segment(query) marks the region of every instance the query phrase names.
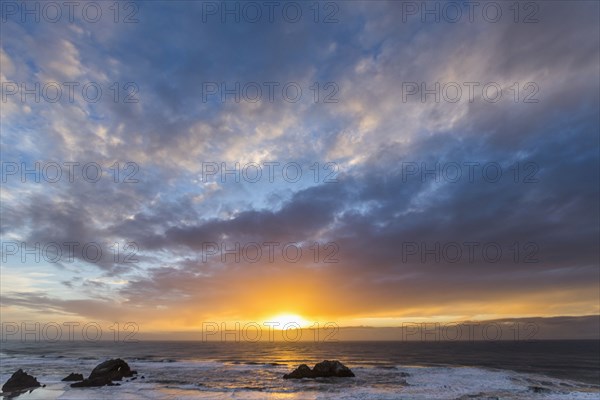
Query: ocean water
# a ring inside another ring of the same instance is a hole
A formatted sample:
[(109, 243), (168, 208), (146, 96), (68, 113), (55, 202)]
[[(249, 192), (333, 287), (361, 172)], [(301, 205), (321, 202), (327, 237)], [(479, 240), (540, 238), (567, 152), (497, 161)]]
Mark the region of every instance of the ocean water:
[[(94, 399), (128, 400), (139, 399), (474, 399), (600, 399), (600, 344), (596, 341), (480, 342), (345, 342), (323, 343), (148, 342), (126, 343), (98, 342), (25, 343), (8, 341), (1, 344), (0, 363), (0, 377), (3, 383), (20, 367), (47, 386), (22, 395), (17, 399)], [(88, 375), (97, 364), (107, 359), (121, 357), (139, 374), (137, 380), (121, 382), (121, 386), (97, 388), (74, 389), (60, 379), (72, 372)], [(354, 371), (356, 378), (336, 378), (309, 380), (283, 380), (281, 376), (302, 363), (312, 365), (325, 359), (338, 359)]]

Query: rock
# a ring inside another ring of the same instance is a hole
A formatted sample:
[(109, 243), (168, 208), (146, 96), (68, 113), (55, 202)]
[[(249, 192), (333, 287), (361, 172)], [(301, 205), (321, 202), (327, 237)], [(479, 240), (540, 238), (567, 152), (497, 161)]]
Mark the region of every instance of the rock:
[(2, 392), (8, 392), (19, 391), (32, 388), (36, 388), (41, 386), (36, 378), (26, 373), (21, 369), (19, 369), (12, 375), (2, 387)]
[(301, 364), (300, 366), (290, 373), (283, 376), (284, 379), (293, 379), (312, 378), (313, 376), (312, 374), (312, 370), (305, 364)]
[(111, 382), (116, 381), (120, 381), (125, 377), (132, 377), (133, 374), (128, 364), (121, 359), (112, 359), (104, 362), (95, 367), (88, 378), (83, 380), (83, 381), (72, 384), (71, 387), (95, 387), (108, 385), (111, 386), (116, 386)]
[(347, 367), (337, 360), (333, 361), (326, 360), (322, 362), (315, 365), (312, 372), (315, 377), (355, 377), (354, 373)]
[(111, 359), (100, 364), (94, 368), (90, 375), (88, 379), (104, 378), (105, 377), (109, 378), (112, 381), (116, 380), (119, 381), (124, 377), (129, 377), (134, 376), (129, 366), (126, 362), (121, 359)]
[(290, 373), (283, 376), (284, 379), (298, 379), (307, 378), (330, 377), (355, 377), (354, 373), (340, 362), (336, 360), (332, 361), (326, 360), (315, 365), (312, 370), (305, 364), (303, 364)]
[(113, 384), (111, 380), (107, 378), (99, 378), (91, 379), (87, 378), (89, 379), (84, 379), (83, 381), (74, 383), (70, 385), (70, 386), (74, 388), (83, 387), (99, 387)]
[(61, 380), (64, 381), (83, 381), (84, 379), (84, 378), (82, 374), (72, 373), (66, 377)]

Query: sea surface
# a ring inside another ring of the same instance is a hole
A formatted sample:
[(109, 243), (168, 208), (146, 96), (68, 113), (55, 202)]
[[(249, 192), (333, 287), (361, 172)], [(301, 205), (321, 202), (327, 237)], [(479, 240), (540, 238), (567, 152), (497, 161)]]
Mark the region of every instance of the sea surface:
[[(129, 343), (95, 342), (24, 343), (8, 341), (0, 344), (0, 376), (2, 384), (20, 367), (47, 386), (19, 396), (18, 400), (57, 399), (130, 400), (137, 399), (545, 399), (600, 399), (600, 344), (596, 341), (469, 342), (337, 342), (325, 343), (303, 342), (250, 343), (220, 342), (145, 342)], [(121, 386), (77, 389), (60, 380), (71, 372), (88, 375), (97, 364), (111, 358), (122, 358), (139, 374), (135, 381), (122, 380)], [(310, 366), (326, 359), (338, 359), (354, 371), (356, 378), (334, 378), (310, 380), (283, 380), (281, 376), (304, 362)]]

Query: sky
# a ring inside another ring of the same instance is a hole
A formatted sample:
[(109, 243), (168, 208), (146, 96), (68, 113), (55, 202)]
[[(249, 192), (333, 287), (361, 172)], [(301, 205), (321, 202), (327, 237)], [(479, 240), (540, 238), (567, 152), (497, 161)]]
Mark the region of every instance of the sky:
[(483, 3), (470, 11), (466, 3), (365, 1), (252, 3), (181, 1), (100, 2), (79, 1), (75, 9), (43, 3), (3, 2), (0, 53), (2, 90), (1, 120), (1, 310), (3, 322), (94, 322), (106, 329), (112, 323), (135, 323), (143, 333), (197, 331), (208, 323), (297, 322), (301, 327), (329, 323), (342, 327), (397, 327), (410, 322), (478, 321), (512, 318), (596, 316), (600, 313), (599, 230), (599, 155), (600, 53), (599, 3), (592, 1), (509, 2)]

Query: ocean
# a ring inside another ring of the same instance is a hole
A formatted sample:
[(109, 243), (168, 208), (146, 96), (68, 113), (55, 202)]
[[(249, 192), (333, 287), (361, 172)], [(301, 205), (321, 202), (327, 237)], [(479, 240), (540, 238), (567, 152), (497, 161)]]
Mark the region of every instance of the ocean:
[[(3, 383), (20, 367), (47, 386), (19, 396), (18, 400), (59, 399), (127, 400), (140, 399), (450, 399), (600, 399), (600, 345), (598, 341), (435, 342), (331, 342), (325, 343), (303, 342), (292, 343), (284, 342), (267, 343), (143, 341), (131, 343), (95, 342), (68, 342), (46, 343), (8, 341), (1, 344), (0, 375)], [(139, 374), (135, 381), (123, 380), (120, 386), (96, 388), (70, 388), (68, 383), (60, 380), (73, 371), (87, 376), (96, 365), (109, 358), (122, 358)], [(281, 376), (304, 362), (310, 366), (325, 359), (341, 361), (355, 373), (356, 378), (333, 378), (310, 380), (284, 380)]]

